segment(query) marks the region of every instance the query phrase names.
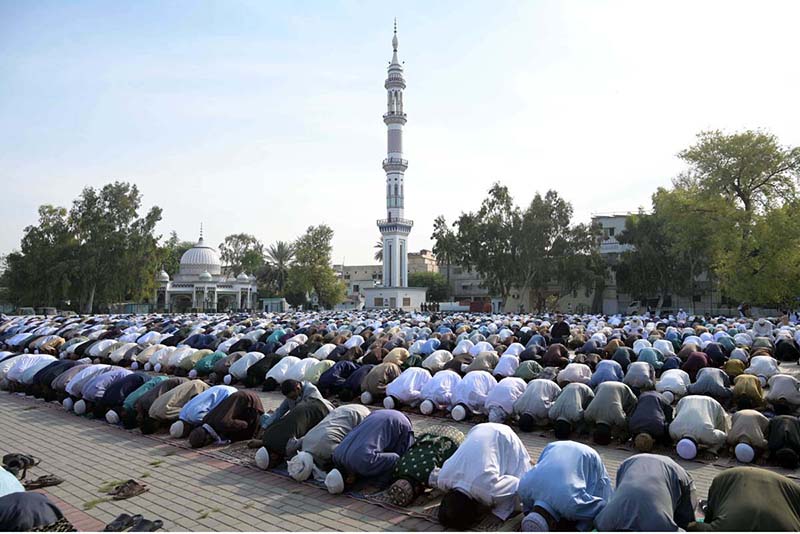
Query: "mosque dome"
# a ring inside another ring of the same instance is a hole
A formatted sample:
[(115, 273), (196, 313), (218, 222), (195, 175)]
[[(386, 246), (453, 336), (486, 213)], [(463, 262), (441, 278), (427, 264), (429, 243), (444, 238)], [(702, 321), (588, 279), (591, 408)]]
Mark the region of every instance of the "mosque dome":
[(170, 279), (168, 273), (164, 270), (162, 269), (158, 275), (157, 277), (157, 281), (160, 282), (169, 282)]
[(220, 275), (222, 266), (218, 253), (214, 248), (204, 244), (202, 236), (197, 243), (183, 254), (180, 261), (180, 274), (189, 275), (199, 275), (206, 273), (213, 275)]
[(203, 272), (199, 276), (200, 281), (208, 282), (212, 281), (212, 275), (207, 271)]
[(250, 280), (248, 276), (243, 272), (237, 276), (236, 280), (240, 282), (249, 282)]

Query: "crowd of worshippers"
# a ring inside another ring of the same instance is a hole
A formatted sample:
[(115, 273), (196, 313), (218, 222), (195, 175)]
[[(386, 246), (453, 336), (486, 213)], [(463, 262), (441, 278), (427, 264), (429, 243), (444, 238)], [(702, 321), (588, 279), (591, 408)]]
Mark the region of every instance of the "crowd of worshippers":
[[(283, 464), (295, 480), (316, 480), (333, 493), (340, 493), (367, 479), (384, 488), (396, 506), (408, 506), (428, 488), (444, 491), (438, 519), (447, 527), (468, 528), (486, 511), (503, 520), (522, 510), (524, 530), (599, 529), (604, 530), (729, 529), (759, 521), (758, 528), (800, 530), (800, 486), (766, 469), (732, 468), (713, 481), (703, 523), (696, 523), (692, 477), (669, 457), (651, 454), (657, 446), (686, 459), (729, 451), (743, 464), (757, 461), (796, 470), (800, 453), (800, 381), (781, 371), (780, 362), (798, 362), (800, 329), (787, 320), (674, 318), (650, 322), (639, 317), (406, 314), (390, 312), (309, 313), (238, 315), (39, 317), (10, 318), (0, 325), (0, 388), (61, 402), (67, 410), (147, 433), (167, 431), (175, 438), (187, 438), (192, 448), (250, 440), (258, 468), (267, 469)], [(630, 441), (640, 453), (620, 465), (614, 490), (599, 456), (592, 448), (572, 440), (586, 435), (598, 445)], [(436, 425), (416, 434), (402, 409), (479, 423), (466, 436), (449, 424)], [(558, 440), (548, 445), (534, 465), (511, 424), (523, 432), (552, 427)], [(255, 388), (283, 393), (284, 399), (276, 411), (266, 414)], [(386, 410), (371, 411), (367, 405), (382, 405)], [(637, 513), (655, 507), (660, 513)]]

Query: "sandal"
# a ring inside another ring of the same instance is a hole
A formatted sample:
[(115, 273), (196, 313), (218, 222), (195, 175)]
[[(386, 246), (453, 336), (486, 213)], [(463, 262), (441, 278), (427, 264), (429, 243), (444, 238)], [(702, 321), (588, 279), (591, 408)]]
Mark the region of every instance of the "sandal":
[(121, 500), (131, 498), (139, 495), (150, 490), (146, 485), (145, 485), (131, 479), (116, 487), (108, 493), (113, 496), (113, 500)]
[(163, 520), (153, 520), (153, 521), (142, 518), (133, 525), (129, 530), (129, 532), (155, 532), (163, 527)]
[(58, 485), (64, 482), (63, 478), (53, 475), (43, 475), (34, 480), (27, 480), (23, 482), (23, 485), (27, 491), (31, 490), (54, 486)]
[(11, 453), (3, 456), (2, 460), (3, 466), (5, 469), (13, 474), (20, 480), (24, 479), (27, 473), (27, 469), (38, 465), (41, 461), (39, 458), (29, 455), (18, 453)]
[(135, 524), (135, 523), (143, 518), (139, 514), (132, 516), (126, 513), (122, 513), (104, 528), (103, 532), (121, 532)]

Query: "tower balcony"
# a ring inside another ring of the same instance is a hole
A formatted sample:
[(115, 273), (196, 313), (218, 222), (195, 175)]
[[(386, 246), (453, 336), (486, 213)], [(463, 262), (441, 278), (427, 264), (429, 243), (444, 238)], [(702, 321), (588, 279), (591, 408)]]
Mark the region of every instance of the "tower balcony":
[(407, 117), (406, 113), (389, 112), (384, 114), (383, 117), (384, 123), (388, 125), (393, 123), (405, 125), (407, 121)]
[(386, 80), (384, 85), (385, 89), (394, 88), (398, 88), (406, 89), (406, 83), (401, 74), (397, 73), (391, 73)]
[(398, 171), (403, 172), (407, 169), (408, 165), (408, 160), (400, 158), (387, 158), (383, 160), (382, 164), (384, 171), (388, 172), (393, 171)]
[(413, 220), (394, 218), (392, 219), (383, 219), (377, 221), (377, 225), (381, 233), (399, 232), (409, 234), (413, 225)]

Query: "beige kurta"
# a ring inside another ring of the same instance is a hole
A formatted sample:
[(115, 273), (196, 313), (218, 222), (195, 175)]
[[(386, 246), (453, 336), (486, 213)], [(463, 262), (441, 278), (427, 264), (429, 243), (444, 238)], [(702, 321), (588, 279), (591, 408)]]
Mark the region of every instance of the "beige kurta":
[(152, 405), (148, 413), (150, 418), (164, 422), (177, 420), (181, 409), (187, 402), (210, 387), (209, 385), (200, 380), (191, 380), (180, 385), (170, 390), (158, 397)]
[(727, 443), (732, 446), (742, 443), (746, 443), (756, 449), (766, 450), (768, 443), (764, 436), (770, 419), (768, 419), (758, 411), (749, 409), (736, 412), (732, 417), (732, 424), (727, 436)]

